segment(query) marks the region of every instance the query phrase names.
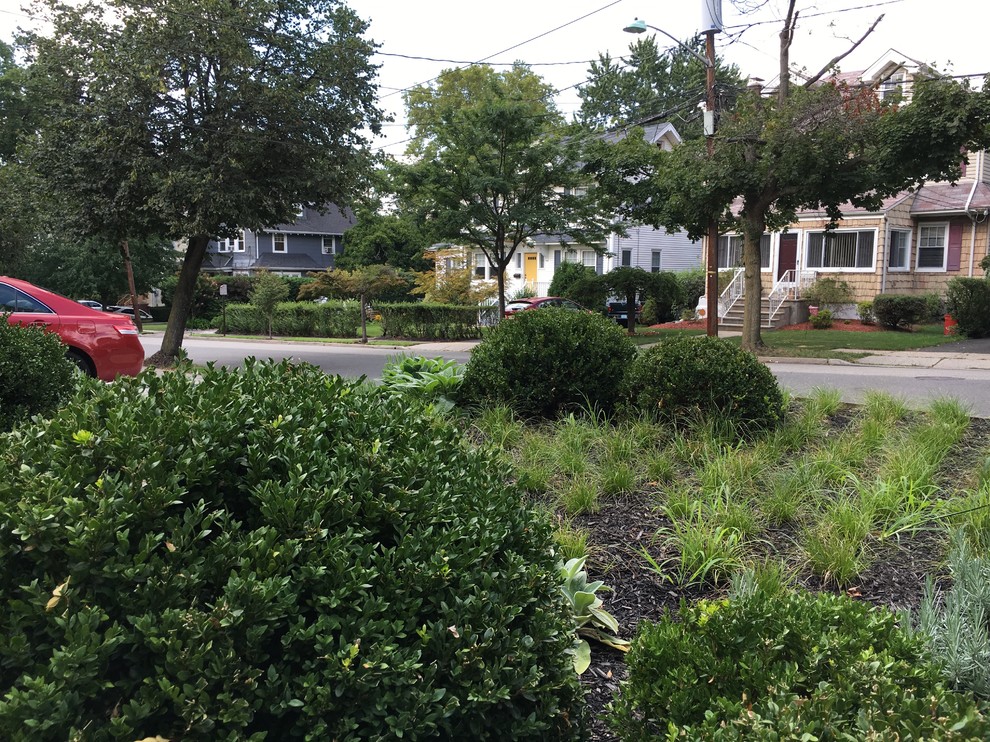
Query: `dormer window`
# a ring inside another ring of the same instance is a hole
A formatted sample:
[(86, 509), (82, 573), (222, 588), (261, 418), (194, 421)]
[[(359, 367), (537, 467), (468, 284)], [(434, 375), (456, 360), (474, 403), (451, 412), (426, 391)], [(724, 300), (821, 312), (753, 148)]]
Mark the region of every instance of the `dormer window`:
[(340, 253), (340, 235), (327, 235), (322, 238), (322, 254), (327, 255), (334, 255)]
[(906, 75), (904, 69), (899, 69), (894, 72), (882, 82), (879, 91), (879, 96), (881, 100), (886, 100), (890, 98), (902, 99), (904, 95), (904, 88), (906, 80)]
[(244, 237), (242, 232), (233, 238), (227, 238), (222, 240), (218, 240), (218, 252), (224, 253), (231, 252), (244, 252)]

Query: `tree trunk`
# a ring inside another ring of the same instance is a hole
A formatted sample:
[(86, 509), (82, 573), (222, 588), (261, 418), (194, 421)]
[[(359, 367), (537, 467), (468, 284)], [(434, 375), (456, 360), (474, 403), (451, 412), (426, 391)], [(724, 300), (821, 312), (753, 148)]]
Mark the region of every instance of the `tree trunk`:
[(203, 235), (190, 237), (179, 275), (163, 340), (161, 350), (147, 359), (147, 364), (163, 367), (173, 366), (175, 362), (182, 345), (187, 320), (192, 309), (197, 279), (211, 237)]
[(498, 301), (498, 316), (497, 320), (500, 321), (505, 315), (505, 307), (506, 303), (505, 298), (505, 272), (508, 264), (508, 260), (504, 265), (499, 265), (497, 275)]
[(635, 291), (634, 292), (626, 295), (627, 317), (627, 333), (631, 335), (635, 335), (635, 317), (636, 301), (637, 295)]
[(120, 241), (120, 248), (124, 262), (128, 282), (131, 304), (134, 314), (134, 323), (139, 333), (143, 331), (143, 325), (137, 301), (136, 289), (133, 272), (133, 268), (129, 248), (129, 243), (126, 237)]
[(742, 349), (756, 352), (763, 348), (761, 333), (762, 283), (760, 245), (762, 236), (765, 230), (765, 220), (762, 210), (754, 209), (754, 215), (744, 213), (741, 220), (744, 236), (743, 260), (745, 289), (744, 294), (744, 317), (741, 344)]
[(368, 344), (368, 339), (366, 321), (365, 299), (365, 295), (363, 292), (359, 294), (362, 340), (362, 344)]

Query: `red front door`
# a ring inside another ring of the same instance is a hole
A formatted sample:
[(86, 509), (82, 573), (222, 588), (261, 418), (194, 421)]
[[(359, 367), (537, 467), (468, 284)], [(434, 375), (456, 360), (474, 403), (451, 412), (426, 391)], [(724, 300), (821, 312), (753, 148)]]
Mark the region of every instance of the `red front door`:
[(776, 277), (779, 281), (787, 271), (796, 269), (797, 247), (797, 234), (781, 234), (779, 241), (777, 268)]

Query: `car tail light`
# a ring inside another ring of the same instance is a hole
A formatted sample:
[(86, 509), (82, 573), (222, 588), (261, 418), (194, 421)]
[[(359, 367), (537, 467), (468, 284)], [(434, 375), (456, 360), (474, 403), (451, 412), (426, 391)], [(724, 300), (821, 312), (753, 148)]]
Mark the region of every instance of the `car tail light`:
[(114, 325), (115, 330), (121, 335), (139, 335), (137, 328), (132, 323), (127, 325)]

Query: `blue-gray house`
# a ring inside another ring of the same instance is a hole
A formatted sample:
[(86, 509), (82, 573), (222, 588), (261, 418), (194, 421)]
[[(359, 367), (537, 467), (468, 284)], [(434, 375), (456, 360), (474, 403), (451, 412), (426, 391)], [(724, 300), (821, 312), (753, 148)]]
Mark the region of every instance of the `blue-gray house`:
[(303, 276), (309, 272), (327, 270), (334, 267), (335, 257), (343, 251), (343, 235), (355, 224), (354, 214), (348, 209), (341, 209), (334, 205), (328, 205), (323, 212), (315, 208), (300, 207), (297, 220), (290, 224), (282, 224), (260, 231), (243, 230), (235, 237), (211, 242), (202, 268), (203, 272), (226, 275), (252, 275), (262, 270), (286, 276)]

